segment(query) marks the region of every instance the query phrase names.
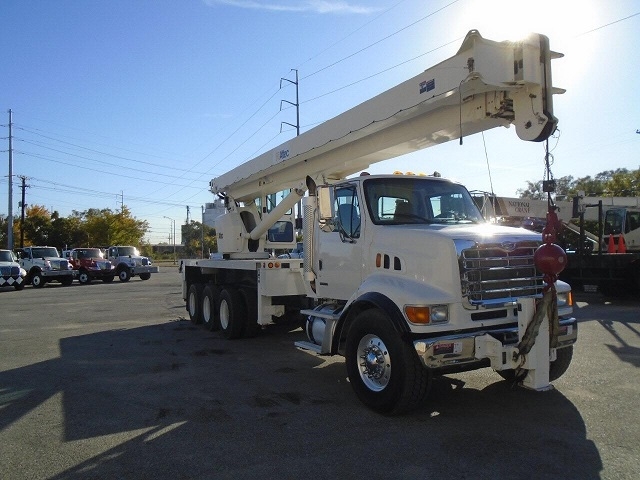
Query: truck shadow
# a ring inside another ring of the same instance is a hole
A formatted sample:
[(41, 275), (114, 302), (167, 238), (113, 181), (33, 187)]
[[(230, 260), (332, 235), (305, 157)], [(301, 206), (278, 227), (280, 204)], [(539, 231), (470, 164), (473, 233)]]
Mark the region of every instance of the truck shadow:
[[(298, 478), (302, 471), (309, 478), (357, 478), (369, 471), (383, 472), (391, 478), (423, 478), (427, 470), (436, 477), (451, 477), (451, 458), (456, 458), (456, 478), (530, 477), (533, 472), (548, 472), (549, 478), (597, 478), (602, 466), (596, 446), (586, 438), (585, 422), (573, 404), (558, 391), (540, 395), (511, 388), (501, 380), (481, 390), (470, 389), (454, 378), (439, 377), (424, 408), (403, 417), (383, 417), (368, 410), (358, 402), (346, 378), (344, 362), (324, 359), (293, 349), (293, 342), (304, 334), (285, 325), (252, 340), (227, 341), (217, 333), (206, 332), (187, 321), (178, 319), (164, 324), (65, 338), (59, 342), (60, 357), (0, 373), (0, 433), (42, 412), (43, 405), (61, 398), (61, 439), (41, 445), (41, 461), (54, 461), (63, 450), (74, 459), (66, 470), (53, 472), (47, 478), (240, 478), (260, 475), (267, 478)], [(29, 459), (25, 459), (25, 476), (29, 476)], [(56, 425), (55, 419), (46, 418), (46, 424)], [(474, 447), (460, 456), (460, 448)], [(579, 460), (567, 464), (567, 457)]]
[(446, 451), (461, 445), (473, 444), (472, 451), (463, 462), (470, 478), (598, 478), (603, 467), (597, 447), (587, 436), (586, 426), (579, 411), (559, 390), (544, 392), (533, 392), (503, 380), (498, 380), (481, 389), (467, 388), (465, 383), (456, 376), (445, 376), (434, 379), (428, 403), (417, 418), (436, 424), (439, 431), (434, 437), (439, 445)]

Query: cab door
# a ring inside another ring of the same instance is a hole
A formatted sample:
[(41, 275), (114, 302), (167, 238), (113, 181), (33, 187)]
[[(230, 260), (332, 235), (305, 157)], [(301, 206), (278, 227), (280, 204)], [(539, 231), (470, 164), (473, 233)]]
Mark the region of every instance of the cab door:
[(364, 217), (356, 186), (351, 184), (344, 184), (333, 187), (333, 206), (334, 218), (329, 226), (317, 229), (318, 253), (314, 261), (314, 267), (317, 274), (317, 292), (319, 297), (323, 297), (342, 300), (348, 300), (360, 285), (362, 281), (363, 263), (363, 241), (360, 236), (363, 229)]

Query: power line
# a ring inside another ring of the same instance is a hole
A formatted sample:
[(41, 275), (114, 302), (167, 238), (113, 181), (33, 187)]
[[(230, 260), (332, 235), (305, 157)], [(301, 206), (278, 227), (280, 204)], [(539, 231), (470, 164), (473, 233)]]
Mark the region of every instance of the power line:
[[(95, 172), (108, 175), (121, 176), (123, 172), (119, 171), (114, 173), (106, 170), (101, 170), (94, 168), (88, 167), (67, 162), (42, 155), (21, 150), (17, 150), (16, 153), (30, 157), (35, 158), (73, 167), (77, 169), (81, 169)], [(148, 178), (131, 176), (127, 174), (127, 178), (134, 180), (169, 186), (176, 186), (175, 182), (164, 182), (157, 180), (153, 180)], [(196, 188), (191, 185), (187, 185), (184, 187)], [(167, 175), (163, 175), (172, 178), (176, 178)]]
[(638, 12), (628, 16), (608, 23), (582, 33), (577, 35), (576, 36), (575, 38), (592, 33), (599, 30), (632, 18), (638, 15), (640, 15), (640, 12)]
[(461, 0), (454, 0), (448, 4), (411, 23), (380, 39), (367, 45), (359, 50), (340, 59), (316, 71), (301, 78), (305, 79), (317, 74), (361, 53), (373, 47), (406, 30), (427, 19)]
[[(78, 148), (84, 150), (113, 158), (121, 160), (129, 161), (151, 166), (157, 168), (161, 168), (168, 169), (172, 168), (160, 164), (118, 155), (113, 154), (68, 142), (45, 135), (35, 132), (23, 127), (16, 127), (16, 128), (32, 134), (37, 135), (50, 140), (60, 143)], [(204, 174), (204, 172), (192, 172), (198, 174)], [(45, 143), (40, 145), (46, 145)]]

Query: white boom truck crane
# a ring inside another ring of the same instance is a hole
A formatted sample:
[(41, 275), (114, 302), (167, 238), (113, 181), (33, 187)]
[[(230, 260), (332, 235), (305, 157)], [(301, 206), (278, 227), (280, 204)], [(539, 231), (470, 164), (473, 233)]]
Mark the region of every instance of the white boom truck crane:
[[(362, 402), (379, 413), (395, 414), (417, 407), (426, 395), (432, 375), (491, 367), (508, 379), (520, 368), (540, 374), (529, 382), (533, 388), (545, 388), (568, 368), (577, 334), (576, 320), (564, 316), (571, 313), (570, 287), (559, 288), (560, 335), (554, 349), (544, 342), (535, 362), (516, 361), (514, 354), (534, 303), (518, 311), (522, 303), (541, 296), (544, 280), (533, 264), (533, 253), (542, 241), (538, 233), (485, 223), (464, 186), (439, 178), (414, 175), (354, 175), (374, 163), (488, 129), (513, 124), (520, 139), (542, 142), (554, 131), (557, 122), (552, 110), (552, 94), (562, 92), (551, 84), (551, 53), (546, 37), (534, 33), (521, 42), (496, 42), (484, 39), (477, 31), (470, 31), (455, 56), (209, 182), (212, 192), (225, 200), (226, 213), (217, 218), (218, 258), (182, 261), (183, 296), (191, 320), (232, 338), (254, 335), (261, 328), (289, 312), (305, 315), (308, 340), (295, 345), (321, 355), (344, 355), (351, 385)], [(271, 256), (268, 249), (295, 246), (292, 209), (302, 198), (304, 250), (303, 259), (279, 259)]]

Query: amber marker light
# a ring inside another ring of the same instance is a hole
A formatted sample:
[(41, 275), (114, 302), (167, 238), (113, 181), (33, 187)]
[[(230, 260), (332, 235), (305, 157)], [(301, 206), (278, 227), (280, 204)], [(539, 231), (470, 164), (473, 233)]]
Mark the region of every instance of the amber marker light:
[(416, 324), (430, 324), (430, 311), (429, 307), (423, 306), (405, 306), (405, 313), (410, 322)]
[(405, 306), (404, 310), (407, 317), (411, 323), (424, 325), (431, 324), (445, 323), (449, 321), (448, 314), (448, 305), (432, 305), (430, 306)]

